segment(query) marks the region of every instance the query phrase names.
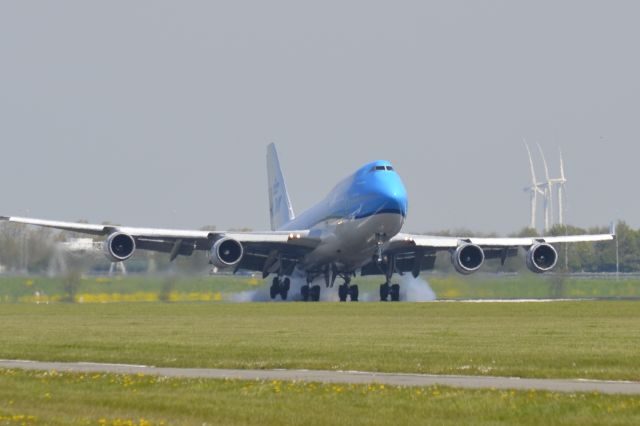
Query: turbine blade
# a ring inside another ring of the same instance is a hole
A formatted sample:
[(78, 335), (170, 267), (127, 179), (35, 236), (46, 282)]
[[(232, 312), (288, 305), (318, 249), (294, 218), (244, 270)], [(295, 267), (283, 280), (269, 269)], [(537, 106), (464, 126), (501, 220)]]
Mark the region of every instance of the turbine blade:
[(544, 168), (546, 180), (545, 199), (545, 211), (546, 229), (549, 229), (550, 223), (554, 221), (553, 214), (553, 183), (549, 175), (548, 165), (542, 149), (540, 144), (537, 142), (537, 146), (543, 161)]
[[(535, 175), (535, 171), (532, 158), (531, 152), (527, 143), (525, 139), (523, 139), (524, 144), (528, 154), (529, 163), (530, 167), (530, 171), (532, 180), (532, 189), (537, 187), (537, 180)], [(536, 192), (535, 189), (534, 192)]]
[(550, 184), (550, 180), (547, 162), (546, 161), (546, 157), (545, 157), (542, 149), (539, 143), (536, 143), (542, 159), (544, 167), (545, 175), (547, 183), (548, 184)]

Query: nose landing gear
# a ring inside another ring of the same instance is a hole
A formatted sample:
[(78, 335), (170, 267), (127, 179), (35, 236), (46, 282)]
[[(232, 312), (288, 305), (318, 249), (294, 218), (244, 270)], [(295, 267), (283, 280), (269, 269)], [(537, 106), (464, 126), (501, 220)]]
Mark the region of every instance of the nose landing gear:
[(400, 288), (399, 284), (391, 284), (391, 279), (396, 268), (396, 261), (395, 256), (389, 256), (386, 266), (385, 273), (385, 283), (380, 285), (380, 301), (387, 301), (390, 299), (396, 302), (400, 300)]

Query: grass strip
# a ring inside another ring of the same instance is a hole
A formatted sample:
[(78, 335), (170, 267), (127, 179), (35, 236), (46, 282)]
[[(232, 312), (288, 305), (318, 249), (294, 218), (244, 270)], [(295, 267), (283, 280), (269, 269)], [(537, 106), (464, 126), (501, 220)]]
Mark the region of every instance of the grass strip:
[(636, 302), (607, 301), (603, 302), (507, 303), (439, 303), (403, 304), (273, 303), (225, 304), (187, 303), (161, 304), (135, 303), (82, 305), (74, 304), (33, 305), (13, 304), (0, 306), (0, 358), (46, 361), (85, 361), (179, 367), (242, 368), (302, 368), (324, 370), (342, 370), (558, 378), (580, 378), (640, 381), (640, 337), (637, 326), (640, 321), (640, 311)]
[(569, 394), (550, 392), (493, 390), (468, 390), (436, 386), (417, 388), (377, 385), (346, 385), (269, 381), (208, 380), (200, 379), (176, 379), (139, 375), (89, 374), (0, 370), (0, 424), (15, 425), (166, 425), (170, 424), (281, 425), (295, 424), (328, 425), (336, 424), (373, 425), (430, 423), (435, 424), (582, 424), (638, 424), (640, 420), (640, 397), (581, 393)]

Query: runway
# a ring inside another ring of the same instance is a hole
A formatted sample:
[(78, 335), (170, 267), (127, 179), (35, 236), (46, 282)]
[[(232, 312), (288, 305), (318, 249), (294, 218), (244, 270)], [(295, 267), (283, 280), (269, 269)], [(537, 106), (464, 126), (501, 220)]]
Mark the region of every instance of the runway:
[(349, 371), (295, 370), (250, 370), (195, 368), (172, 368), (137, 365), (95, 363), (85, 362), (45, 362), (18, 360), (0, 360), (0, 368), (11, 369), (36, 370), (83, 373), (98, 372), (120, 374), (140, 374), (182, 378), (232, 379), (247, 380), (270, 380), (357, 384), (367, 384), (371, 383), (401, 386), (428, 386), (437, 385), (476, 389), (508, 389), (565, 392), (596, 392), (610, 394), (640, 394), (640, 382), (587, 380), (583, 379), (538, 379), (480, 376), (464, 376), (367, 372)]

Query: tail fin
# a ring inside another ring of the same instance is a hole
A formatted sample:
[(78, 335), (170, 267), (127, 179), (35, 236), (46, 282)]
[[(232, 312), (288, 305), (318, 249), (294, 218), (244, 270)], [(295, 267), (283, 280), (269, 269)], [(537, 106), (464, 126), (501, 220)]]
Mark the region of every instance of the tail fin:
[(295, 217), (291, 203), (286, 187), (280, 166), (275, 146), (272, 142), (267, 148), (267, 165), (269, 192), (271, 229), (275, 231), (294, 219)]

